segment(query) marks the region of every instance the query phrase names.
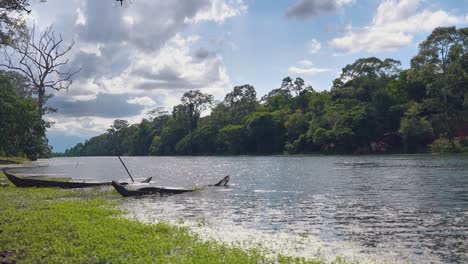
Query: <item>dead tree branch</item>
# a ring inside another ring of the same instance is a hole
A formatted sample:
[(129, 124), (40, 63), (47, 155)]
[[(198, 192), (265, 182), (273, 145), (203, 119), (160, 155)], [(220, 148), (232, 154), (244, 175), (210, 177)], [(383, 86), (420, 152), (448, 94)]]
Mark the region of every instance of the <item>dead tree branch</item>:
[(22, 40), (3, 46), (3, 61), (0, 61), (0, 66), (12, 70), (20, 72), (28, 77), (31, 88), (38, 97), (38, 104), (41, 115), (45, 114), (46, 110), (44, 106), (48, 97), (46, 95), (46, 90), (50, 89), (58, 91), (68, 89), (73, 82), (73, 78), (80, 70), (73, 71), (64, 69), (70, 60), (64, 57), (71, 51), (74, 46), (74, 41), (63, 47), (63, 40), (62, 36), (54, 31), (52, 26), (46, 28), (36, 40), (36, 30), (34, 25), (27, 35), (25, 33)]

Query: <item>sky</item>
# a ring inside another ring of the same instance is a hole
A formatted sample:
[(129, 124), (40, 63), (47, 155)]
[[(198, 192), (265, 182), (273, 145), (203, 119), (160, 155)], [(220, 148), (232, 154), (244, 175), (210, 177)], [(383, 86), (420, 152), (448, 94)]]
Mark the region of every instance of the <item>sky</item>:
[(302, 78), (317, 91), (328, 90), (343, 67), (359, 58), (375, 56), (382, 59), (393, 58), (401, 61), (403, 68), (409, 67), (410, 58), (418, 52), (418, 46), (436, 26), (468, 27), (468, 0), (284, 0), (280, 1), (262, 0), (195, 0), (185, 1), (126, 0), (124, 6), (113, 0), (48, 0), (44, 3), (38, 0), (30, 0), (32, 12), (27, 17), (28, 23), (35, 25), (38, 31), (52, 25), (54, 30), (64, 38), (64, 43), (76, 43), (68, 55), (68, 69), (81, 69), (68, 90), (56, 92), (47, 104), (59, 108), (57, 113), (47, 115), (47, 119), (56, 123), (48, 131), (49, 144), (53, 146), (55, 152), (61, 152), (83, 141), (106, 131), (115, 119), (124, 119), (136, 124), (147, 116), (148, 111), (157, 107), (164, 107), (169, 110), (178, 103), (183, 93), (196, 88), (213, 95), (219, 101), (237, 85), (250, 84), (255, 86), (258, 98), (280, 86), (282, 79), (287, 76)]

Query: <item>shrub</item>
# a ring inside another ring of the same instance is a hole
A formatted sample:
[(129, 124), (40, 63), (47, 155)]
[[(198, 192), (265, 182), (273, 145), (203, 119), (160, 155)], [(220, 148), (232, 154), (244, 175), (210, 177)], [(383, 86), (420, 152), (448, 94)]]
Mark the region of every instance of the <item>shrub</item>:
[(447, 153), (457, 153), (461, 152), (461, 147), (459, 142), (457, 141), (453, 141), (452, 143), (446, 138), (438, 138), (431, 144), (430, 145), (431, 152), (440, 154)]

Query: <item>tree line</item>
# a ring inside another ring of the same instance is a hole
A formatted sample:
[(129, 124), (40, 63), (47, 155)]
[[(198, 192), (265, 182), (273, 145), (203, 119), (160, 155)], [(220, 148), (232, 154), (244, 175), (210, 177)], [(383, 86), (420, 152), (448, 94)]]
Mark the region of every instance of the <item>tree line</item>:
[[(212, 96), (197, 90), (186, 92), (181, 99), (181, 103), (173, 107), (172, 113), (158, 107), (138, 124), (130, 125), (126, 120), (116, 120), (106, 133), (92, 138), (65, 151), (66, 156), (118, 155), (183, 155), (313, 153), (341, 153), (345, 154), (423, 152), (430, 148), (438, 152), (456, 152), (467, 146), (468, 126), (468, 28), (438, 27), (419, 46), (419, 51), (411, 60), (410, 69), (402, 69), (399, 61), (393, 59), (361, 58), (343, 68), (339, 77), (334, 80), (330, 90), (318, 92), (304, 83), (304, 79), (285, 77), (280, 86), (258, 100), (254, 86), (248, 85), (236, 86), (221, 102), (215, 103)], [(201, 116), (208, 107), (211, 111), (209, 115)]]

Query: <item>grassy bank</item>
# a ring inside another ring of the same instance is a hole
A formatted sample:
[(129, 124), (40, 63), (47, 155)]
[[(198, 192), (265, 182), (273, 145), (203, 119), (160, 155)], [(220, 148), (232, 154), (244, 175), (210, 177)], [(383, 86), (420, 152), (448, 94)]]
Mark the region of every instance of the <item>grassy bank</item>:
[(0, 156), (0, 165), (3, 164), (18, 164), (28, 162), (29, 160), (25, 158), (19, 157), (8, 157)]
[[(148, 225), (137, 221), (125, 218), (123, 212), (115, 208), (121, 198), (112, 190), (74, 190), (19, 188), (9, 185), (0, 189), (0, 262), (12, 263), (15, 261), (19, 263), (271, 263), (323, 263), (319, 260), (307, 260), (280, 256), (275, 260), (267, 259), (256, 250), (245, 250), (224, 245), (211, 241), (202, 241), (185, 229), (161, 223)], [(4, 175), (0, 174), (0, 181), (5, 182)]]

